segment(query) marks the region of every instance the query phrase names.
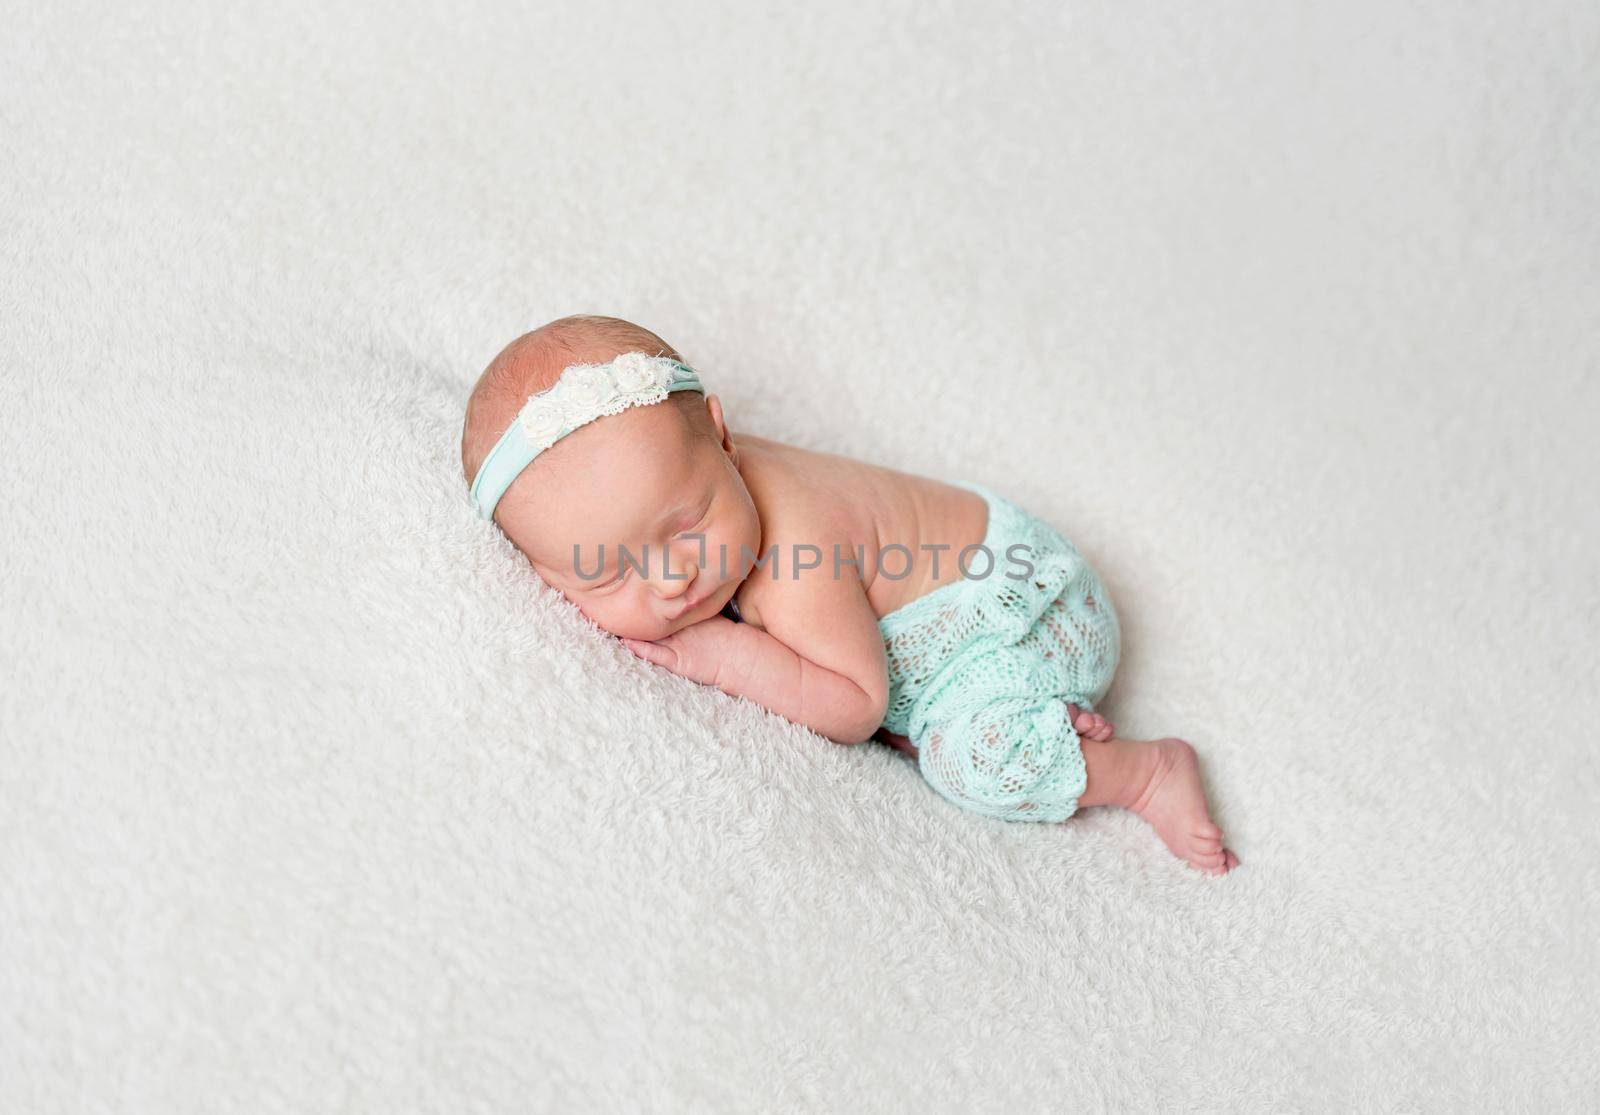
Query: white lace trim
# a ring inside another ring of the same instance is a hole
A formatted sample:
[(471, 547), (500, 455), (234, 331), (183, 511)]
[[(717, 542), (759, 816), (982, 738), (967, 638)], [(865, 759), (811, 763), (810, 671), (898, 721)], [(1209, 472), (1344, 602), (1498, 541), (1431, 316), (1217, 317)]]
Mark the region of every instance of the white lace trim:
[(556, 384), (545, 391), (529, 397), (517, 417), (534, 452), (542, 451), (561, 437), (594, 420), (634, 406), (658, 403), (665, 399), (676, 372), (676, 362), (666, 357), (651, 356), (641, 352), (628, 352), (604, 364), (573, 364), (564, 369)]

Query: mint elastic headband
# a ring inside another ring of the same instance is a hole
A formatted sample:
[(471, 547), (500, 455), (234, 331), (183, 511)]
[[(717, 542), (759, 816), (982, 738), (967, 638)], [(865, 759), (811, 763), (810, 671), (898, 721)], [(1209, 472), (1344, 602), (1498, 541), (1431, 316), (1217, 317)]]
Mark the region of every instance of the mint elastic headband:
[(661, 402), (673, 391), (688, 390), (705, 392), (695, 371), (677, 360), (630, 351), (604, 364), (570, 364), (551, 388), (529, 397), (516, 418), (498, 440), (482, 464), (471, 487), (470, 497), (481, 517), (491, 520), (495, 506), (518, 475), (542, 452), (554, 442), (602, 416), (618, 413), (629, 407)]

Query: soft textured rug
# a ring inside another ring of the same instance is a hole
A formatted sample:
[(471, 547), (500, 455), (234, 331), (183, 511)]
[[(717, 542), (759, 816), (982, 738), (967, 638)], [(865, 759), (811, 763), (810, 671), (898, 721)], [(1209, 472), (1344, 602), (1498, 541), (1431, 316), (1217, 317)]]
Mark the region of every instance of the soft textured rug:
[[(1593, 75), (1600, 11), (1588, 4), (1278, 6), (809, 4), (753, 13), (720, 5), (291, 4), (228, 12), (213, 4), (11, 6), (0, 63), (0, 1109), (10, 1112), (693, 1110), (1592, 1110), (1600, 1104), (1596, 733), (1600, 129)], [(546, 587), (467, 506), (455, 448), (465, 390), (494, 351), (523, 329), (571, 312), (618, 314), (662, 333), (724, 398), (733, 428), (927, 474), (985, 482), (1060, 525), (1104, 573), (1125, 624), (1124, 662), (1105, 709), (1124, 734), (1191, 739), (1243, 868), (1220, 882), (1183, 869), (1135, 817), (1093, 810), (1062, 827), (993, 822), (951, 808), (886, 746), (846, 747), (636, 660)]]

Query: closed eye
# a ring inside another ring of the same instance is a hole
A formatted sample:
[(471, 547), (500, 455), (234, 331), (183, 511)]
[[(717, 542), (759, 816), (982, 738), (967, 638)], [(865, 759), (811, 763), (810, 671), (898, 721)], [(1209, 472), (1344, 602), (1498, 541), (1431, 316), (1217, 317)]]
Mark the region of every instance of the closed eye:
[(704, 508), (691, 526), (681, 533), (691, 533), (704, 524), (709, 515), (709, 512), (714, 502), (714, 498), (708, 500)]
[(623, 563), (617, 574), (605, 580), (597, 580), (589, 582), (588, 591), (593, 592), (604, 592), (620, 584), (629, 571), (629, 566)]
[[(589, 591), (606, 592), (623, 583), (629, 573), (636, 571), (636, 566), (627, 562), (620, 562), (619, 572), (608, 580), (591, 584)], [(714, 494), (707, 499), (702, 510), (692, 524), (679, 533), (692, 533), (705, 523), (715, 502)]]

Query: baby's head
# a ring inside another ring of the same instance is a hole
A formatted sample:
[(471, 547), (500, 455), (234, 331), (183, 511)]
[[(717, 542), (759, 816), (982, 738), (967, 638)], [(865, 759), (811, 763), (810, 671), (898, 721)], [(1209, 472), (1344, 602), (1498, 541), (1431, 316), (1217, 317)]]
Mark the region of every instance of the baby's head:
[[(661, 402), (636, 405), (594, 419), (546, 447), (513, 479), (493, 509), (493, 518), (546, 582), (559, 590), (598, 626), (620, 636), (653, 641), (719, 613), (747, 573), (760, 546), (760, 526), (754, 503), (739, 470), (739, 454), (716, 395), (686, 389), (672, 391)], [(512, 341), (486, 368), (468, 399), (461, 446), (463, 469), (469, 486), (529, 398), (554, 387), (568, 366), (606, 364), (627, 352), (682, 361), (678, 354), (650, 331), (617, 318), (577, 315), (553, 321)], [(632, 559), (625, 567), (620, 559), (624, 546)]]

